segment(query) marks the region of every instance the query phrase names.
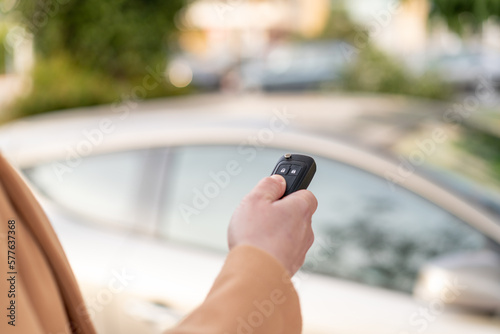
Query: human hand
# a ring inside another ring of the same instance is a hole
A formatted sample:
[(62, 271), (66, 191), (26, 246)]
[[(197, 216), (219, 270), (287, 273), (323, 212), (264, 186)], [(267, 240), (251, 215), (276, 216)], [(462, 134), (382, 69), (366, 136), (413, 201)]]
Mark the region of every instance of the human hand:
[(258, 184), (241, 202), (231, 218), (228, 234), (228, 242), (230, 250), (239, 245), (248, 244), (264, 250), (276, 258), (287, 270), (292, 277), (304, 263), (306, 253), (314, 241), (314, 237), (311, 225), (311, 218), (317, 207), (317, 199), (309, 190), (300, 190), (289, 195), (280, 200), (286, 189), (286, 183), (283, 177), (278, 174), (262, 179)]

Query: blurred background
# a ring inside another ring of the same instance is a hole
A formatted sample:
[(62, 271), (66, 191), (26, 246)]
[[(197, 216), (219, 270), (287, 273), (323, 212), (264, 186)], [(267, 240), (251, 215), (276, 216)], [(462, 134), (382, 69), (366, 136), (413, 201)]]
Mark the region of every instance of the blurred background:
[[(498, 18), (500, 4), (496, 0), (472, 1), (407, 0), (399, 1), (330, 1), (326, 0), (304, 1), (181, 1), (157, 2), (113, 1), (103, 4), (89, 0), (82, 2), (59, 0), (36, 1), (2, 0), (0, 4), (0, 120), (6, 121), (20, 117), (76, 107), (116, 103), (127, 99), (141, 100), (162, 97), (211, 93), (238, 94), (271, 92), (312, 91), (328, 94), (394, 94), (438, 101), (462, 103), (465, 96), (484, 84), (497, 93), (500, 85), (500, 29)], [(474, 151), (477, 144), (483, 148), (477, 154), (488, 155), (486, 160), (497, 173), (499, 160), (494, 148), (498, 131), (497, 98), (481, 99), (476, 111), (461, 124), (479, 136), (463, 148)], [(152, 70), (161, 82), (148, 89), (133, 91)], [(442, 105), (436, 103), (434, 109), (443, 109)]]
[(115, 102), (143, 79), (148, 67), (161, 70), (166, 79), (164, 84), (147, 92), (143, 98), (222, 91), (236, 93), (261, 91), (314, 90), (325, 92), (341, 92), (348, 91), (398, 94), (443, 100), (455, 99), (464, 90), (474, 88), (482, 76), (497, 85), (500, 75), (498, 67), (500, 45), (497, 1), (430, 1), (426, 0), (378, 1), (243, 1), (170, 1), (167, 5), (159, 2), (112, 1), (105, 5), (93, 1), (75, 2), (67, 0), (37, 1), (2, 0), (0, 36), (2, 44), (0, 55), (3, 114), (7, 113), (6, 106), (11, 104), (10, 114), (2, 117), (17, 117), (61, 109)]
[[(500, 63), (500, 0), (107, 0), (0, 0), (0, 148), (26, 176), (52, 219), (87, 296), (96, 297), (88, 306), (101, 333), (162, 332), (197, 304), (209, 288), (225, 253), (225, 232), (232, 210), (258, 179), (268, 174), (282, 152), (303, 152), (318, 160), (318, 173), (311, 187), (321, 201), (315, 220), (317, 243), (299, 279), (304, 307), (306, 334), (331, 333), (403, 333), (497, 333), (500, 329)], [(136, 274), (137, 279), (107, 302), (98, 300), (115, 271), (124, 266)], [(229, 161), (237, 161), (244, 172), (213, 195), (203, 190), (225, 171)], [(451, 301), (443, 301), (442, 294), (457, 277), (469, 285)], [(437, 301), (454, 307), (446, 315), (429, 304)], [(156, 267), (164, 260), (172, 266), (164, 272)], [(354, 308), (365, 321), (362, 326), (352, 313)], [(94, 250), (87, 250), (82, 238), (94, 244)], [(431, 311), (432, 317), (422, 317), (421, 307)], [(332, 309), (342, 321), (331, 320)], [(142, 260), (133, 250), (147, 254)]]

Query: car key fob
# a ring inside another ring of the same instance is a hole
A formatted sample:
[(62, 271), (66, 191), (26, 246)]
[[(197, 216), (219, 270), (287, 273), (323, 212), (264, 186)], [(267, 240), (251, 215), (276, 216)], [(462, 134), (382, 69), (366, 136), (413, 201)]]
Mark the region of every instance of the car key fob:
[(316, 164), (313, 158), (304, 155), (294, 154), (286, 154), (279, 159), (279, 160), (271, 175), (277, 174), (283, 176), (286, 181), (286, 190), (283, 197), (301, 189), (307, 189), (316, 171)]

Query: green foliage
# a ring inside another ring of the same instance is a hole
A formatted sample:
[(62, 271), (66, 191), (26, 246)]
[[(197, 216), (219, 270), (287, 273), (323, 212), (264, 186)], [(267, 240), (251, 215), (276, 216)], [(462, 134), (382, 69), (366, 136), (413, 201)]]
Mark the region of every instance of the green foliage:
[(352, 20), (342, 4), (340, 3), (332, 8), (328, 21), (324, 29), (322, 35), (318, 38), (325, 39), (331, 39), (342, 40), (347, 41), (352, 43), (356, 34), (366, 33), (365, 29), (360, 26), (356, 25)]
[(62, 51), (69, 53), (77, 65), (93, 69), (114, 77), (125, 78), (142, 76), (145, 72), (145, 66), (154, 66), (165, 61), (169, 33), (174, 30), (174, 16), (183, 4), (183, 0), (171, 0), (167, 1), (157, 0), (142, 1), (138, 0), (109, 0), (105, 1), (95, 0), (84, 0), (80, 1), (72, 0), (23, 0), (22, 7), (27, 25), (35, 35), (36, 47), (42, 56), (49, 57)]
[(471, 154), (480, 159), (488, 164), (488, 174), (495, 180), (500, 180), (500, 137), (475, 127), (465, 125), (464, 130), (465, 134), (462, 140), (458, 142), (459, 147), (464, 149)]
[(343, 79), (343, 88), (347, 90), (395, 94), (410, 95), (420, 97), (436, 99), (445, 99), (450, 96), (451, 90), (440, 80), (438, 76), (432, 73), (426, 73), (421, 76), (417, 76), (410, 73), (406, 67), (371, 45), (358, 50), (358, 55), (349, 67), (345, 69)]
[[(340, 1), (332, 9), (330, 18), (320, 38), (341, 40), (351, 44), (345, 44), (345, 56), (353, 61), (345, 70), (341, 82), (341, 88), (345, 90), (410, 95), (435, 99), (447, 99), (451, 93), (451, 88), (444, 84), (436, 74), (426, 73), (419, 77), (411, 74), (407, 68), (373, 46), (370, 41), (369, 33), (366, 28), (355, 24)], [(361, 41), (366, 42), (363, 47), (357, 48), (348, 45), (358, 45)]]
[(47, 59), (40, 59), (36, 64), (33, 74), (33, 88), (31, 93), (28, 97), (19, 99), (13, 106), (16, 117), (31, 115), (47, 111), (70, 108), (77, 106), (86, 106), (105, 103), (109, 103), (118, 98), (118, 93), (120, 89), (112, 79), (96, 71), (83, 70), (70, 61), (68, 56), (56, 55)]
[(6, 71), (6, 65), (7, 51), (5, 47), (5, 40), (7, 32), (7, 28), (0, 25), (0, 75), (5, 73)]
[(22, 117), (42, 113), (48, 111), (119, 102), (125, 99), (143, 99), (142, 92), (146, 92), (148, 99), (168, 95), (176, 95), (189, 93), (190, 89), (179, 89), (167, 84), (161, 80), (155, 80), (149, 76), (146, 86), (143, 80), (135, 82), (125, 80), (121, 81), (97, 70), (90, 70), (76, 65), (69, 56), (61, 53), (48, 58), (42, 58), (37, 60), (33, 74), (33, 85), (31, 93), (27, 96), (19, 99), (11, 108), (10, 118)]
[[(35, 37), (36, 67), (34, 72), (32, 93), (14, 105), (14, 115), (19, 116), (66, 108), (92, 105), (117, 101), (125, 94), (129, 94), (134, 87), (141, 86), (151, 70), (165, 69), (168, 56), (168, 42), (175, 32), (174, 17), (183, 4), (183, 0), (151, 0), (147, 1), (133, 0), (79, 0), (21, 0), (18, 9), (21, 14), (21, 22)], [(147, 89), (141, 99), (182, 93), (186, 90), (176, 90), (163, 82), (152, 89)]]
[(431, 14), (433, 16), (443, 17), (451, 29), (460, 34), (464, 32), (464, 27), (470, 27), (476, 30), (480, 29), (482, 23), (492, 16), (500, 16), (500, 0), (432, 0), (433, 4)]

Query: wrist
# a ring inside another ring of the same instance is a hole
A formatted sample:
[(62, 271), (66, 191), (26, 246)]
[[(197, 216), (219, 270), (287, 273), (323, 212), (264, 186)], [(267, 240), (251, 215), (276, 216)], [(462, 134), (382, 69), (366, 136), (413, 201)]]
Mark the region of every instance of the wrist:
[(267, 254), (268, 256), (273, 258), (287, 273), (291, 277), (294, 275), (293, 264), (288, 263), (287, 258), (271, 247), (265, 246), (254, 242), (244, 241), (234, 245), (230, 250), (240, 247), (248, 246), (259, 250)]

